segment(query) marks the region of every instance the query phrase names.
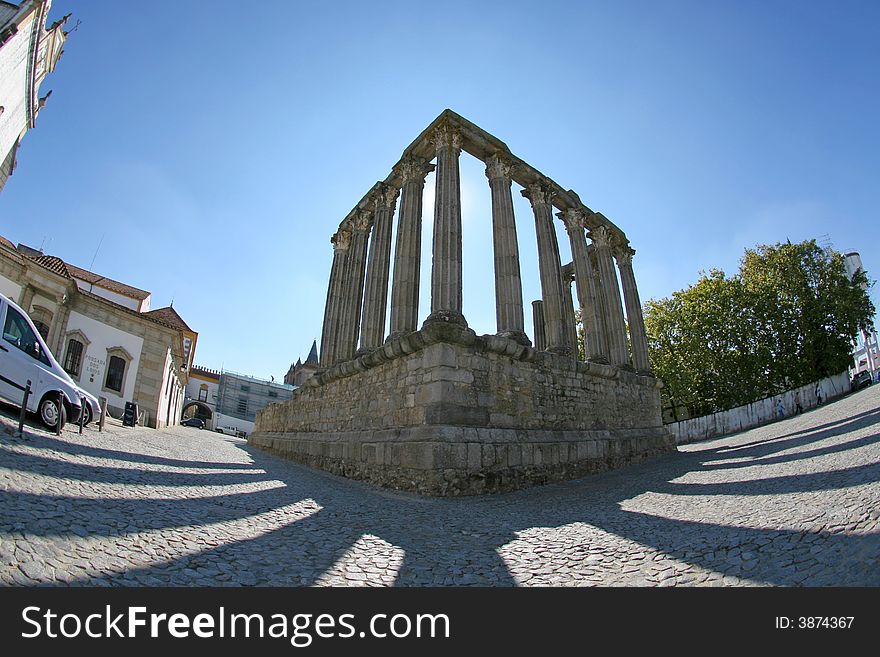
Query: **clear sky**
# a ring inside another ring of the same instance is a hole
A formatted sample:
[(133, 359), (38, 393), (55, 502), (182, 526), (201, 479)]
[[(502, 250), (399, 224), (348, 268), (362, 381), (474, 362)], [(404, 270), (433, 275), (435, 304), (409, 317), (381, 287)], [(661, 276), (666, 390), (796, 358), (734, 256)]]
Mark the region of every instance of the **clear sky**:
[[(880, 170), (880, 2), (766, 0), (605, 2), (344, 2), (161, 0), (141, 2), (55, 0), (51, 20), (73, 12), (65, 54), (40, 91), (54, 93), (19, 150), (18, 167), (0, 195), (0, 235), (153, 293), (153, 308), (171, 303), (199, 335), (195, 363), (277, 380), (319, 339), (332, 251), (329, 239), (344, 217), (376, 180), (384, 179), (407, 145), (445, 108), (452, 109), (504, 141), (512, 151), (623, 228), (637, 252), (634, 265), (642, 300), (665, 296), (696, 281), (699, 271), (714, 267), (733, 273), (746, 246), (816, 238), (842, 251), (859, 250), (869, 275), (880, 277), (877, 211)], [(494, 332), (490, 200), (482, 164), (463, 154), (464, 312), (477, 333)], [(514, 190), (526, 304), (540, 296), (533, 220), (528, 203)], [(426, 187), (423, 281), (429, 282), (433, 174)], [(558, 226), (563, 259), (570, 257), (562, 226)], [(423, 320), (430, 299), (423, 285)]]

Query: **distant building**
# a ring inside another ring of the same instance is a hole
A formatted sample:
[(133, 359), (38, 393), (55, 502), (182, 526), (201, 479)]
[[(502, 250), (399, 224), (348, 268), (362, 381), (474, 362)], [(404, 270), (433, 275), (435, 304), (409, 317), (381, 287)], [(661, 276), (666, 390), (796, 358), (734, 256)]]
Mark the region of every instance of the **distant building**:
[(216, 407), (219, 397), (219, 387), (221, 372), (193, 365), (190, 370), (185, 395), (184, 405), (181, 411), (182, 418), (195, 417), (203, 419), (206, 424), (206, 428), (215, 429), (214, 420)]
[(59, 362), (80, 387), (107, 401), (111, 414), (119, 418), (127, 401), (138, 403), (144, 425), (156, 428), (177, 424), (182, 411), (184, 394), (198, 336), (172, 307), (150, 309), (151, 293), (83, 269), (24, 245), (17, 246), (0, 236), (0, 292), (17, 303), (32, 319)]
[[(878, 345), (878, 335), (876, 330), (858, 335), (854, 344), (852, 374), (865, 370), (872, 372), (872, 376), (876, 381), (880, 368), (880, 345)], [(844, 262), (850, 280), (859, 270), (864, 271), (859, 252), (849, 252), (844, 254)]]
[(304, 364), (299, 358), (296, 363), (291, 365), (287, 373), (284, 377), (284, 383), (293, 386), (299, 387), (319, 369), (319, 362), (316, 341), (314, 341), (309, 354)]
[(246, 434), (252, 433), (257, 412), (269, 404), (288, 400), (293, 396), (294, 386), (255, 378), (250, 376), (225, 371), (220, 374), (214, 420), (214, 427), (231, 426)]
[(45, 77), (53, 71), (62, 53), (67, 34), (61, 29), (69, 18), (69, 14), (49, 27), (45, 27), (52, 0), (25, 0), (18, 5), (0, 0), (0, 191), (16, 167), (16, 156), (20, 143), (26, 132), (36, 126), (36, 119), (51, 93), (39, 97), (40, 86)]

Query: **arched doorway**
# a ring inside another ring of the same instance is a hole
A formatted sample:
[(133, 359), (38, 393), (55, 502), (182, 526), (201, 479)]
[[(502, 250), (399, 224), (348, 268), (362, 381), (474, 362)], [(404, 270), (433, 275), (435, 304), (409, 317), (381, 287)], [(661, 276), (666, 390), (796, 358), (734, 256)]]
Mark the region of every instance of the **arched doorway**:
[(182, 408), (181, 419), (183, 420), (195, 417), (203, 419), (208, 425), (213, 416), (213, 411), (209, 405), (199, 401), (191, 401)]

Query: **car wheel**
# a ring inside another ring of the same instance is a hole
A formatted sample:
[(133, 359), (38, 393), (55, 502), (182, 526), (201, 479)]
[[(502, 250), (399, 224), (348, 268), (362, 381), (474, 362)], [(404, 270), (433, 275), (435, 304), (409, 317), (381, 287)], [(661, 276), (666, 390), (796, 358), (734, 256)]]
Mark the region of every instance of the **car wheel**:
[(57, 425), (60, 423), (60, 428), (63, 428), (66, 422), (66, 411), (63, 404), (59, 408), (57, 399), (47, 396), (41, 402), (38, 408), (38, 412), (40, 420), (49, 430), (56, 430)]
[(83, 426), (88, 425), (93, 419), (91, 408), (87, 401), (82, 407), (83, 419)]

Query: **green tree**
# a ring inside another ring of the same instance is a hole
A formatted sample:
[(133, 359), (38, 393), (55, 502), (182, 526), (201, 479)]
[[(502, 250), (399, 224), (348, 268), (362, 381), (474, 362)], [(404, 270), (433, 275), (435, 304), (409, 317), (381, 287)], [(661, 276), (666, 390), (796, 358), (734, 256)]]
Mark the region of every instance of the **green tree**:
[(668, 405), (687, 408), (691, 416), (738, 406), (845, 370), (850, 361), (852, 341), (860, 330), (869, 329), (875, 310), (867, 294), (867, 278), (861, 272), (853, 282), (847, 278), (841, 254), (818, 247), (814, 240), (796, 244), (763, 245), (745, 252), (738, 275), (728, 278), (719, 269), (702, 274), (697, 283), (665, 299), (648, 301), (645, 316), (651, 361), (655, 372), (666, 383), (663, 394)]

